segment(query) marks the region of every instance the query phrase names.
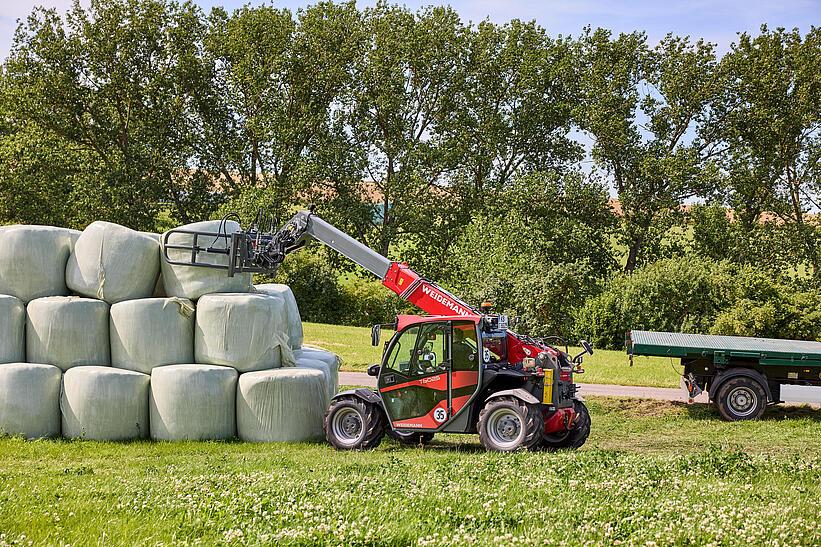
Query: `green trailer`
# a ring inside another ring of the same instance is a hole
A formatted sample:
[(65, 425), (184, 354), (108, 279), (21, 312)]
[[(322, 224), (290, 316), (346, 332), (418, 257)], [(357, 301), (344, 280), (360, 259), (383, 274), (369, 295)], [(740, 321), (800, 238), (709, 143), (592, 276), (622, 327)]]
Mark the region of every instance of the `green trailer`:
[(634, 330), (627, 334), (626, 347), (631, 360), (636, 355), (678, 358), (683, 366), (684, 386), (692, 399), (705, 390), (723, 418), (730, 421), (756, 419), (762, 415), (767, 405), (788, 401), (816, 403), (821, 402), (821, 342), (728, 336), (688, 334)]

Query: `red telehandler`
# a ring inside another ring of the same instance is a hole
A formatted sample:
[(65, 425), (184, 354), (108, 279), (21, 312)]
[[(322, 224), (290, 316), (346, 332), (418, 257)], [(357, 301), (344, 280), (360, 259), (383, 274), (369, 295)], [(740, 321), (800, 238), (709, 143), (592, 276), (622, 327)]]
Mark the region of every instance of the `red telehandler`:
[[(376, 447), (385, 434), (406, 444), (425, 444), (437, 433), (478, 433), (483, 446), (490, 451), (506, 451), (581, 447), (590, 433), (590, 417), (573, 381), (573, 373), (582, 373), (582, 357), (593, 350), (585, 340), (579, 341), (583, 351), (574, 357), (538, 338), (516, 334), (508, 328), (508, 316), (491, 313), (489, 305), (474, 308), (402, 263), (391, 261), (316, 216), (312, 210), (301, 211), (279, 229), (262, 230), (255, 225), (250, 230), (227, 233), (222, 223), (217, 233), (179, 229), (168, 232), (163, 239), (164, 259), (173, 264), (225, 269), (229, 276), (244, 272), (273, 273), (288, 254), (304, 246), (308, 236), (322, 242), (380, 278), (383, 285), (430, 315), (399, 315), (389, 327), (396, 331), (384, 347), (381, 364), (370, 366), (368, 374), (377, 378), (377, 390), (362, 388), (338, 393), (332, 400), (323, 422), (327, 440), (338, 449), (366, 449)], [(190, 251), (190, 260), (172, 260), (167, 252), (172, 249)], [(372, 328), (372, 345), (379, 346), (382, 324)], [(222, 255), (219, 261), (208, 260), (208, 255)]]

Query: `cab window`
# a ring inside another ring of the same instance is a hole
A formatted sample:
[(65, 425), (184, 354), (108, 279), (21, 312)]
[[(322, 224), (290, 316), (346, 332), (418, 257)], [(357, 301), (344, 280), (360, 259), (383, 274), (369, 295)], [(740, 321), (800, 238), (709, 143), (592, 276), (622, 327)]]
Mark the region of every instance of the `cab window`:
[(441, 371), (441, 367), (445, 366), (447, 358), (447, 347), (446, 324), (437, 323), (439, 324), (426, 324), (421, 326), (418, 337), (415, 351), (416, 355), (415, 367), (411, 367), (411, 375), (418, 376), (423, 376)]
[(453, 327), (452, 354), (452, 364), (453, 370), (477, 370), (479, 365), (478, 346), (475, 322), (454, 322)]
[(491, 363), (496, 363), (504, 361), (507, 359), (507, 341), (505, 333), (490, 333), (482, 337), (483, 342), (484, 360)]
[(391, 354), (386, 363), (387, 367), (405, 376), (409, 375), (414, 362), (416, 340), (417, 340), (420, 328), (415, 326), (408, 329), (403, 332), (393, 346)]

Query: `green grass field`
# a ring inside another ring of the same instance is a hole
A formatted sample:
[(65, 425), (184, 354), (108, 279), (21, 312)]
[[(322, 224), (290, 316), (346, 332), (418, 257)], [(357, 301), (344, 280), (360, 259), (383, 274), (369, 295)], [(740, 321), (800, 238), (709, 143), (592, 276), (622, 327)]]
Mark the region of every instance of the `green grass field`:
[(323, 443), (291, 444), (207, 443), (109, 443), (0, 439), (0, 544), (191, 544), (439, 545), (632, 544), (819, 544), (818, 501), (821, 496), (821, 419), (817, 413), (782, 409), (770, 411), (761, 422), (729, 424), (717, 421), (704, 407), (661, 402), (592, 398), (593, 433), (580, 452), (492, 454), (481, 452), (475, 436), (443, 436), (426, 449), (408, 448), (386, 440), (375, 452), (339, 453)]
[[(594, 355), (585, 357), (585, 374), (577, 377), (579, 382), (660, 387), (678, 387), (681, 368), (676, 361), (662, 358), (636, 357), (631, 368), (625, 352), (602, 350), (595, 350)], [(371, 347), (371, 336), (368, 328), (310, 323), (304, 323), (305, 343), (322, 347), (340, 355), (343, 360), (342, 369), (350, 371), (365, 371), (369, 365), (380, 362), (382, 347)], [(383, 343), (390, 338), (392, 332), (383, 330), (382, 337)], [(577, 347), (570, 350), (578, 351)]]

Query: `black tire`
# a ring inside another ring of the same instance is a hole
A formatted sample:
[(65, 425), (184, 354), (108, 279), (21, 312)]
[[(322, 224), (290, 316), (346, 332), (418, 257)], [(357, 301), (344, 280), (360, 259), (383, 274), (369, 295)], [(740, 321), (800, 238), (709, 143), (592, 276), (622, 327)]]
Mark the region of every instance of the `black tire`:
[(751, 377), (739, 376), (726, 381), (719, 388), (715, 402), (720, 415), (725, 421), (755, 420), (761, 417), (766, 409), (767, 401), (766, 391), (760, 383)]
[(547, 449), (553, 450), (560, 449), (576, 449), (584, 445), (590, 433), (591, 423), (591, 418), (588, 410), (586, 406), (583, 402), (577, 400), (573, 402), (576, 413), (576, 417), (571, 429), (567, 431), (543, 436), (542, 442), (542, 446)]
[(386, 431), (387, 436), (396, 441), (402, 444), (412, 446), (416, 446), (420, 444), (428, 444), (434, 437), (434, 433), (426, 432), (401, 432), (388, 429)]
[(375, 404), (367, 402), (357, 397), (345, 397), (333, 401), (325, 414), (323, 426), (326, 438), (331, 445), (340, 450), (365, 450), (375, 448), (380, 444), (385, 432), (385, 419), (382, 409)]
[(507, 452), (537, 449), (541, 440), (544, 426), (542, 414), (539, 405), (527, 403), (512, 397), (500, 397), (489, 401), (479, 414), (478, 429), (481, 443), (487, 451)]

